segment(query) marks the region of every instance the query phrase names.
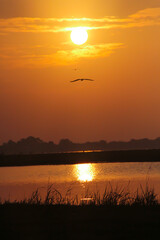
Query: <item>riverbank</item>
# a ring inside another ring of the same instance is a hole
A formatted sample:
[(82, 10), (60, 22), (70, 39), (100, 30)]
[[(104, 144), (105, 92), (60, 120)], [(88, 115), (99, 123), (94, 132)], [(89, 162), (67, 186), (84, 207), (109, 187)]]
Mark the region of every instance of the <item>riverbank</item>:
[(145, 207), (117, 206), (95, 206), (89, 205), (85, 206), (53, 205), (49, 206), (41, 205), (9, 204), (10, 203), (4, 205), (0, 205), (0, 226), (1, 238), (7, 240), (14, 239), (12, 238), (25, 240), (32, 239), (45, 240), (52, 239), (56, 240), (65, 239), (77, 240), (86, 239), (84, 240), (105, 239), (111, 240), (116, 239), (142, 239), (155, 239), (159, 237), (160, 221), (160, 206)]
[(24, 166), (45, 165), (63, 165), (70, 164), (91, 163), (102, 163), (111, 162), (109, 163), (118, 162), (159, 162), (160, 160), (160, 149), (156, 149), (154, 150), (136, 150), (110, 151), (78, 152), (63, 153), (43, 154), (35, 154), (21, 155), (23, 154), (17, 155), (0, 155), (0, 167), (13, 166)]

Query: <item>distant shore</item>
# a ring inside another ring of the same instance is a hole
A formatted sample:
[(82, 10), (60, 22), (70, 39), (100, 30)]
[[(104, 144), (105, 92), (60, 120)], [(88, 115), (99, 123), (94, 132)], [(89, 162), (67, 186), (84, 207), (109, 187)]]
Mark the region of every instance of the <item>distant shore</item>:
[(61, 153), (39, 154), (33, 154), (21, 155), (23, 154), (15, 155), (0, 155), (0, 167), (19, 166), (24, 166), (47, 165), (65, 165), (70, 164), (93, 163), (103, 163), (126, 162), (160, 162), (160, 149), (154, 149), (152, 150), (132, 150), (110, 151), (101, 151), (73, 152)]

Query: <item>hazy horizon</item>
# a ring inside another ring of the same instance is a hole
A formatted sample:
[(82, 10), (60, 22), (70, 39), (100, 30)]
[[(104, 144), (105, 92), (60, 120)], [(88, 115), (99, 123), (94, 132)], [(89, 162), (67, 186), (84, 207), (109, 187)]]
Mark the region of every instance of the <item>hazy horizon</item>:
[(92, 143), (97, 142), (97, 143), (101, 141), (105, 141), (107, 143), (116, 142), (120, 142), (127, 143), (134, 140), (137, 141), (142, 140), (146, 140), (146, 139), (150, 141), (150, 140), (153, 141), (159, 139), (160, 139), (160, 137), (152, 138), (133, 138), (126, 140), (125, 141), (120, 139), (121, 140), (117, 140), (115, 139), (108, 141), (110, 140), (102, 139), (96, 140), (91, 141), (89, 140), (81, 142), (75, 142), (71, 139), (67, 138), (62, 138), (57, 142), (51, 139), (46, 140), (39, 137), (31, 136), (26, 136), (28, 137), (24, 137), (16, 140), (11, 139), (7, 139), (9, 140), (7, 141), (2, 143), (2, 144), (0, 142), (0, 145), (3, 145), (4, 144), (9, 142), (10, 141), (14, 141), (12, 142), (17, 143), (22, 140), (27, 140), (25, 139), (31, 138), (38, 139), (45, 143), (52, 142), (57, 145), (63, 140), (68, 140), (72, 142), (74, 144), (84, 144), (89, 142)]

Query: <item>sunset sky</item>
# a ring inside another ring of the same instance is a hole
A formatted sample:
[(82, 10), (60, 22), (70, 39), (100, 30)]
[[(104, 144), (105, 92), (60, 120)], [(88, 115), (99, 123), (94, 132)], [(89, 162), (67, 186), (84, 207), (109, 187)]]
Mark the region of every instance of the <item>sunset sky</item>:
[[(160, 136), (160, 0), (77, 0), (0, 0), (0, 123), (0, 144), (11, 139), (15, 141), (31, 135), (47, 141), (51, 140), (57, 143), (63, 138), (68, 138), (74, 142), (97, 141), (103, 139), (107, 141), (118, 140), (126, 141), (135, 138), (155, 138)], [(72, 30), (76, 27), (84, 27), (88, 34), (88, 40), (82, 45), (77, 45), (72, 42), (70, 37)], [(89, 81), (70, 83), (77, 78), (90, 78), (96, 81)]]

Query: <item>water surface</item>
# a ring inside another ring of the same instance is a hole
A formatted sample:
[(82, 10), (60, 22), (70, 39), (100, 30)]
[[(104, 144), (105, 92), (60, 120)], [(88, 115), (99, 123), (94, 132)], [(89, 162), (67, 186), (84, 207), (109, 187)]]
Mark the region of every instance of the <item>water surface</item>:
[(43, 196), (46, 191), (46, 187), (51, 184), (58, 190), (64, 195), (68, 189), (72, 189), (72, 194), (84, 195), (86, 191), (98, 191), (103, 192), (107, 184), (117, 185), (121, 186), (128, 187), (130, 191), (135, 191), (136, 188), (140, 186), (140, 184), (144, 186), (148, 181), (151, 188), (154, 186), (156, 193), (160, 193), (160, 163), (148, 163), (142, 162), (144, 163), (107, 163), (85, 164), (68, 165), (52, 166), (53, 165), (45, 166), (15, 167), (6, 167), (0, 168), (0, 196), (2, 200), (7, 199), (13, 200), (18, 199), (18, 200), (30, 196), (33, 191), (39, 188)]

